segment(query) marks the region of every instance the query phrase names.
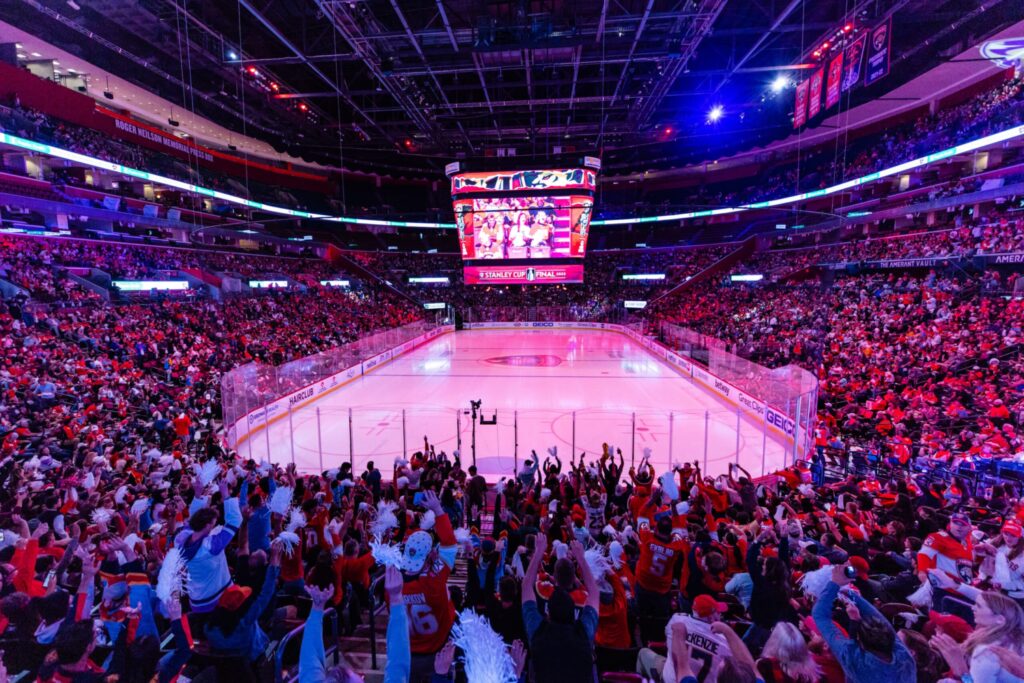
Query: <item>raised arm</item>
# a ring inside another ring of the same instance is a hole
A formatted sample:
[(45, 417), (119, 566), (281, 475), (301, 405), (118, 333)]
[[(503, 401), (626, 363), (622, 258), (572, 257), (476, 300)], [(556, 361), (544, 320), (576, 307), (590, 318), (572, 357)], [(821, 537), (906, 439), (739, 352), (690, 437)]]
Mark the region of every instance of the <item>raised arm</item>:
[(583, 545), (578, 541), (573, 540), (570, 544), (570, 549), (575, 559), (583, 580), (587, 593), (587, 597), (586, 606), (598, 611), (600, 604), (600, 589), (597, 582), (586, 559)]
[(536, 601), (535, 590), (536, 581), (540, 566), (547, 548), (547, 538), (544, 533), (540, 533), (535, 536), (535, 541), (534, 554), (532, 555), (523, 580), (522, 591), (522, 603)]

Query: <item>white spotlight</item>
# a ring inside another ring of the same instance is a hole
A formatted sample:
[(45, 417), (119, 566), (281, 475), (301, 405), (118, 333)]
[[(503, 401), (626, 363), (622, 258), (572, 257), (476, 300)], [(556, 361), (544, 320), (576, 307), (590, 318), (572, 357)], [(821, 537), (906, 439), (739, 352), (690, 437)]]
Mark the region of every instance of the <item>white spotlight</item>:
[(711, 108), (707, 115), (707, 119), (709, 123), (716, 123), (722, 118), (724, 111), (722, 105), (716, 105)]
[(773, 93), (778, 93), (782, 91), (790, 85), (790, 81), (787, 76), (782, 75), (778, 75), (771, 84), (770, 88)]

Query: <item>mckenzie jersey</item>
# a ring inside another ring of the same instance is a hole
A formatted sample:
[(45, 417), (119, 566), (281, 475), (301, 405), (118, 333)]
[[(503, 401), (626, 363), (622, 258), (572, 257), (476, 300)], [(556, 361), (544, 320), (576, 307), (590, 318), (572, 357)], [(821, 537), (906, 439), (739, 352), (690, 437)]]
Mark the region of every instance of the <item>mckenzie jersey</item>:
[(661, 541), (647, 526), (641, 526), (639, 533), (640, 543), (640, 553), (636, 571), (636, 578), (638, 585), (649, 591), (657, 593), (667, 593), (671, 588), (674, 568), (679, 558), (684, 558), (688, 552), (688, 544), (677, 536), (672, 536), (669, 542)]
[(962, 543), (953, 538), (946, 530), (929, 534), (917, 556), (918, 564), (918, 572), (933, 568), (940, 570), (964, 582), (970, 582), (973, 578), (973, 562), (974, 556), (973, 545), (969, 538)]
[(455, 617), (455, 609), (449, 597), (447, 582), (455, 561), (457, 543), (447, 514), (436, 518), (435, 529), (440, 542), (439, 552), (430, 566), (425, 568), (416, 578), (406, 581), (403, 587), (403, 600), (407, 610), (410, 632), (410, 645), (412, 654), (434, 654), (442, 648), (448, 639)]
[(689, 673), (695, 676), (699, 683), (716, 683), (718, 673), (725, 659), (731, 658), (732, 654), (728, 644), (724, 637), (713, 632), (710, 623), (684, 614), (678, 614), (673, 616), (666, 628), (666, 640), (671, 643), (671, 628), (673, 623), (682, 622), (687, 628), (687, 641), (690, 647), (691, 663), (692, 672), (675, 672), (670, 658), (666, 662), (663, 674), (663, 681), (679, 680)]

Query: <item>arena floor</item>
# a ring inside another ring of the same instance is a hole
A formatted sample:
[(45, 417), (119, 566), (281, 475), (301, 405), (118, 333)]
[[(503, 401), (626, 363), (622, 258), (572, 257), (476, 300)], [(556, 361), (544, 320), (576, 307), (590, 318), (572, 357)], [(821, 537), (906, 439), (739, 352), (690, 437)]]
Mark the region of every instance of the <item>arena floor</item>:
[(781, 468), (787, 456), (783, 442), (759, 423), (738, 415), (738, 410), (702, 389), (622, 334), (610, 331), (556, 329), (548, 330), (472, 330), (443, 335), (302, 408), (241, 444), (242, 456), (263, 459), (269, 449), (273, 462), (295, 462), (303, 473), (332, 468), (351, 458), (359, 472), (370, 459), (389, 472), (395, 457), (421, 450), (425, 434), (438, 450), (450, 453), (460, 447), (464, 466), (473, 463), (470, 400), (482, 400), (482, 412), (488, 420), (497, 412), (497, 425), (476, 425), (476, 463), (482, 475), (493, 481), (512, 473), (534, 449), (543, 457), (553, 444), (567, 466), (574, 442), (576, 455), (585, 451), (588, 461), (600, 454), (602, 441), (621, 449), (627, 466), (649, 446), (659, 475), (673, 462), (698, 460), (709, 474), (726, 473), (728, 463), (737, 461), (755, 476)]

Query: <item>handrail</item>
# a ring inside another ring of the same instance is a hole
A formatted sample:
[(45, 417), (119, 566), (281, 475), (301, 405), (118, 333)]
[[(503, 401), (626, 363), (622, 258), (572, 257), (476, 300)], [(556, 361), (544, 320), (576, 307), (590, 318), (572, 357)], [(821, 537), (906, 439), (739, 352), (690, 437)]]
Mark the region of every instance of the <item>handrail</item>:
[[(303, 633), (308, 622), (304, 622), (285, 635), (279, 642), (274, 655), (274, 677), (275, 683), (284, 683), (283, 670), (283, 658), (286, 647), (296, 635)], [(334, 664), (337, 665), (339, 657), (338, 650), (338, 620), (336, 610), (332, 607), (324, 610), (324, 617), (329, 618), (331, 626), (332, 641), (334, 645), (333, 656)], [(321, 632), (320, 637), (324, 637)]]
[[(377, 589), (383, 582), (385, 576), (383, 572), (376, 576), (371, 582), (368, 594), (368, 614), (370, 622), (371, 665), (374, 670), (378, 668), (377, 654), (376, 627), (376, 619), (378, 607), (375, 603), (375, 594)], [(381, 602), (381, 608), (387, 604), (386, 599)]]

